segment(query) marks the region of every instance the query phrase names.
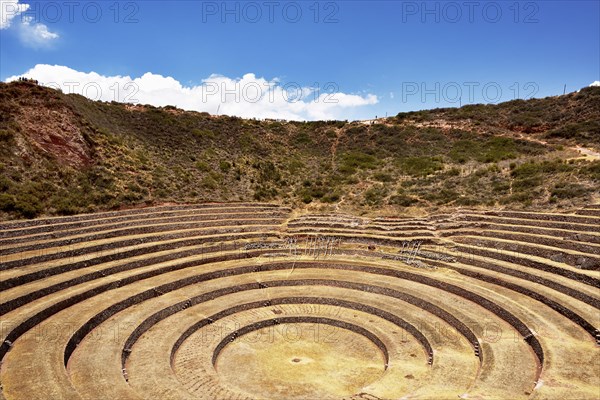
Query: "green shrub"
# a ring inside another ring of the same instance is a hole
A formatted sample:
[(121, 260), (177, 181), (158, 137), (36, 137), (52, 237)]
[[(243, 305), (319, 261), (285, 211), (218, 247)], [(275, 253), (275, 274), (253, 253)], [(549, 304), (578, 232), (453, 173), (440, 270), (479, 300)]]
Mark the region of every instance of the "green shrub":
[(539, 187), (543, 183), (543, 179), (537, 175), (533, 177), (526, 178), (520, 179), (514, 179), (512, 186), (515, 192), (528, 190), (533, 189)]
[(294, 174), (298, 173), (302, 171), (306, 168), (304, 163), (302, 160), (298, 159), (293, 159), (289, 161), (288, 167), (288, 171), (293, 174)]
[(139, 192), (129, 190), (124, 192), (119, 195), (119, 201), (127, 203), (134, 203), (139, 201), (143, 199), (143, 195)]
[(551, 161), (543, 161), (542, 163), (528, 162), (522, 164), (512, 169), (511, 174), (512, 178), (529, 178), (546, 174), (555, 174), (561, 172), (567, 172), (572, 171), (574, 167), (565, 163), (561, 160), (553, 160)]
[(580, 140), (592, 140), (596, 143), (600, 143), (599, 136), (600, 138), (600, 121), (596, 120), (590, 120), (576, 123), (570, 123), (552, 130), (548, 132), (545, 136), (549, 138), (559, 138)]
[(375, 186), (365, 191), (364, 196), (364, 201), (366, 205), (373, 206), (378, 206), (382, 204), (384, 199), (387, 194), (387, 189), (383, 186)]
[(9, 131), (4, 129), (0, 129), (0, 142), (4, 141), (5, 143), (13, 138), (13, 133)]
[(308, 193), (303, 193), (301, 196), (301, 200), (306, 204), (308, 204), (312, 202), (313, 200), (312, 196)]
[(587, 163), (587, 165), (581, 169), (581, 174), (585, 176), (590, 178), (595, 181), (600, 181), (600, 161), (594, 161), (590, 163)]
[(281, 180), (281, 175), (277, 167), (274, 163), (270, 161), (260, 162), (254, 165), (259, 171), (259, 178), (261, 182), (277, 182)]
[(345, 131), (348, 136), (361, 136), (367, 133), (368, 132), (368, 128), (367, 127), (363, 125), (358, 125), (360, 126), (353, 126), (349, 128)]
[(438, 158), (432, 157), (410, 157), (408, 158), (404, 158), (399, 160), (400, 167), (403, 173), (408, 175), (415, 176), (426, 176), (434, 173), (443, 169), (443, 164)]
[(270, 200), (276, 197), (278, 193), (276, 189), (272, 187), (261, 186), (257, 186), (255, 190), (253, 197), (255, 200), (260, 201)]
[(3, 176), (0, 176), (0, 192), (5, 192), (9, 190), (12, 184), (11, 181), (7, 178)]
[(502, 198), (501, 201), (502, 204), (516, 203), (520, 203), (524, 205), (531, 205), (533, 198), (536, 193), (529, 191), (520, 192), (514, 193), (507, 197)]
[(310, 197), (311, 201), (314, 199), (320, 199), (324, 197), (329, 192), (329, 188), (320, 181), (313, 183), (305, 181), (303, 185), (309, 184), (309, 186), (305, 186), (301, 189), (299, 193), (301, 198), (306, 198)]
[(493, 181), (491, 186), (494, 193), (500, 193), (504, 194), (508, 192), (510, 189), (510, 182), (503, 180), (499, 181)]
[(132, 192), (139, 193), (146, 195), (148, 194), (148, 190), (146, 188), (142, 188), (141, 186), (136, 183), (132, 182), (131, 182), (127, 184), (127, 189)]
[(39, 198), (32, 194), (26, 193), (21, 193), (16, 197), (14, 205), (14, 209), (17, 213), (26, 218), (31, 219), (36, 217), (43, 211), (43, 206)]
[(13, 196), (10, 195), (5, 193), (1, 193), (3, 194), (0, 194), (0, 210), (4, 211), (5, 212), (10, 212), (15, 211), (15, 202)]
[(207, 172), (210, 171), (210, 167), (209, 166), (206, 162), (202, 161), (198, 161), (197, 163), (196, 161), (196, 168), (201, 171), (203, 172)]
[(587, 188), (580, 184), (574, 183), (561, 182), (556, 184), (551, 191), (551, 196), (560, 199), (568, 199), (586, 196), (588, 192)]
[(460, 196), (456, 201), (455, 204), (461, 206), (474, 206), (480, 204), (479, 200), (473, 197), (464, 196)]
[(390, 204), (394, 204), (399, 205), (403, 207), (408, 207), (416, 204), (420, 202), (419, 201), (418, 198), (404, 194), (397, 194), (399, 195), (395, 195), (390, 198)]
[(294, 141), (296, 145), (309, 145), (313, 144), (313, 141), (307, 132), (300, 132), (295, 136)]
[(205, 189), (210, 190), (214, 190), (218, 188), (218, 182), (211, 176), (207, 176), (203, 178), (201, 182), (201, 186)]
[(197, 129), (197, 128), (192, 130), (192, 133), (196, 138), (204, 140), (207, 139), (213, 139), (216, 137), (215, 133), (209, 130), (203, 129)]
[(448, 155), (452, 161), (462, 164), (470, 160), (476, 160), (480, 162), (491, 163), (515, 158), (519, 152), (525, 152), (530, 150), (531, 145), (525, 142), (518, 146), (514, 139), (502, 137), (491, 137), (482, 141), (465, 139), (459, 140), (453, 143)]
[(80, 212), (80, 208), (76, 206), (69, 201), (69, 199), (64, 198), (60, 198), (62, 199), (59, 199), (55, 202), (53, 204), (55, 208), (58, 215), (74, 215)]
[(356, 168), (353, 167), (348, 165), (342, 165), (338, 168), (338, 172), (343, 175), (351, 175), (355, 173), (356, 172)]
[(162, 188), (154, 191), (154, 196), (161, 199), (165, 199), (169, 198), (171, 193), (170, 192), (169, 190)]
[(479, 145), (471, 140), (459, 140), (454, 143), (448, 154), (452, 161), (463, 164), (464, 163), (475, 158), (479, 152)]
[(342, 155), (340, 169), (339, 167), (340, 172), (346, 172), (355, 171), (357, 168), (362, 169), (373, 169), (378, 166), (378, 162), (377, 158), (369, 154), (353, 151), (355, 152), (348, 152)]
[(459, 193), (453, 190), (444, 188), (438, 191), (433, 191), (424, 196), (425, 199), (439, 205), (447, 204), (453, 202), (459, 198)]
[(339, 201), (341, 197), (341, 196), (340, 192), (336, 190), (337, 191), (330, 192), (323, 196), (321, 200), (322, 201), (326, 203), (335, 203)]
[(230, 170), (232, 166), (229, 162), (222, 160), (221, 162), (220, 160), (219, 166), (220, 170), (224, 173), (228, 173)]
[(444, 175), (448, 177), (456, 177), (460, 176), (461, 172), (461, 171), (459, 168), (453, 167), (444, 172)]
[(513, 168), (510, 175), (514, 178), (529, 178), (536, 175), (540, 173), (542, 169), (540, 164), (533, 162), (527, 162)]
[(530, 133), (534, 132), (537, 127), (543, 125), (543, 121), (541, 117), (541, 113), (534, 110), (524, 110), (517, 114), (512, 116), (510, 122), (510, 127), (515, 128), (520, 127), (526, 133)]
[(393, 180), (393, 178), (391, 174), (382, 172), (378, 172), (373, 175), (373, 179), (380, 182), (392, 182)]
[(487, 141), (484, 145), (483, 152), (482, 156), (479, 157), (479, 161), (490, 163), (516, 158), (515, 151), (515, 143), (513, 139), (509, 138), (498, 137), (494, 137)]

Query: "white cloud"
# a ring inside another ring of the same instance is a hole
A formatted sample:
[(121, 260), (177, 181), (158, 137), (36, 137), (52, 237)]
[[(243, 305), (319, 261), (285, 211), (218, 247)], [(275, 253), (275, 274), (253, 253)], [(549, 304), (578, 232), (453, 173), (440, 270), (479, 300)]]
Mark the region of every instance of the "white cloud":
[(11, 26), (11, 22), (15, 17), (29, 9), (29, 4), (19, 4), (19, 0), (0, 0), (0, 29), (6, 29)]
[(158, 106), (174, 105), (182, 109), (232, 115), (248, 118), (276, 118), (292, 120), (310, 120), (351, 119), (347, 115), (358, 108), (379, 103), (377, 96), (371, 94), (361, 95), (343, 93), (333, 84), (319, 88), (303, 87), (292, 82), (284, 83), (275, 78), (269, 80), (249, 73), (240, 78), (231, 78), (219, 75), (211, 75), (196, 86), (185, 86), (172, 77), (167, 77), (149, 72), (140, 77), (134, 78), (127, 76), (105, 76), (92, 72), (81, 72), (64, 66), (39, 64), (22, 75), (10, 77), (7, 81), (15, 80), (20, 77), (35, 79), (44, 85), (60, 89), (66, 93), (77, 93), (94, 100), (147, 104)]
[(26, 44), (36, 47), (45, 45), (58, 38), (60, 36), (56, 33), (50, 32), (45, 24), (33, 22), (33, 17), (24, 17), (20, 25), (18, 25), (18, 31), (21, 41)]
[(592, 87), (600, 87), (600, 81), (596, 81), (594, 82), (588, 86)]
[[(44, 23), (35, 22), (33, 16), (21, 16), (15, 27), (20, 39), (24, 44), (35, 47), (39, 47), (44, 46), (59, 38), (58, 34), (50, 31)], [(30, 6), (27, 4), (19, 3), (19, 0), (0, 0), (0, 29), (7, 29), (13, 25), (12, 23), (15, 18), (21, 14), (27, 12)]]

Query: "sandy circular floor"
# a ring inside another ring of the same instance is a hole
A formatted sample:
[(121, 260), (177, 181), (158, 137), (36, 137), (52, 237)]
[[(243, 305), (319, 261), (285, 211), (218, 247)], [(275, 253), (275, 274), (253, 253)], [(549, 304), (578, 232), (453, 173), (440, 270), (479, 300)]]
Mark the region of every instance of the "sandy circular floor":
[[(359, 393), (361, 388), (377, 380), (385, 373), (386, 363), (383, 351), (369, 338), (345, 328), (319, 323), (286, 323), (255, 330), (226, 345), (219, 354), (215, 364), (215, 368), (219, 377), (225, 385), (246, 393), (255, 398), (317, 399), (338, 398)], [(190, 379), (191, 375), (187, 374), (182, 379)]]

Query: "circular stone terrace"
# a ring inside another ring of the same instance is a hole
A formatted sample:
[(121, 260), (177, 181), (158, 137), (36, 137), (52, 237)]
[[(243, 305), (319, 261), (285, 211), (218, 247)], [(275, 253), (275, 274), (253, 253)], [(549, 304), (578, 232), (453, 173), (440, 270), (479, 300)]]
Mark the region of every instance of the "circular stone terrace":
[(401, 398), (600, 399), (600, 205), (592, 205), (571, 213), (462, 210), (419, 218), (397, 216), (368, 218), (344, 214), (308, 214), (275, 205), (238, 203), (167, 206), (0, 224), (0, 399), (396, 399)]

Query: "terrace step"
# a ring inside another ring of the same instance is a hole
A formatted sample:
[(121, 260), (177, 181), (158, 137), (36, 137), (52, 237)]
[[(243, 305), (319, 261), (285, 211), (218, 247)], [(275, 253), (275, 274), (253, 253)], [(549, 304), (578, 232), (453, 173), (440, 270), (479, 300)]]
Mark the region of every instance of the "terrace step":
[[(539, 398), (585, 397), (600, 386), (600, 371), (592, 370), (600, 343), (600, 278), (598, 271), (578, 269), (578, 257), (599, 261), (600, 227), (595, 205), (571, 214), (465, 210), (416, 218), (399, 216), (368, 218), (332, 213), (292, 215), (290, 209), (267, 204), (208, 204), (167, 206), (0, 224), (0, 361), (0, 398), (195, 398), (231, 398), (270, 397), (266, 384), (255, 384), (258, 363), (241, 371), (238, 356), (248, 357), (247, 349), (273, 357), (294, 344), (287, 342), (242, 342), (258, 332), (318, 325), (342, 329), (343, 339), (337, 343), (302, 344), (337, 359), (335, 371), (342, 372), (344, 356), (369, 349), (369, 368), (382, 369), (372, 380), (338, 397), (361, 399), (416, 397), (527, 398), (533, 393)], [(227, 334), (201, 342), (220, 323), (236, 325)], [(308, 360), (303, 354), (290, 357), (275, 374)], [(358, 372), (365, 364), (356, 360), (349, 364)], [(356, 348), (342, 348), (348, 343), (356, 343)]]

